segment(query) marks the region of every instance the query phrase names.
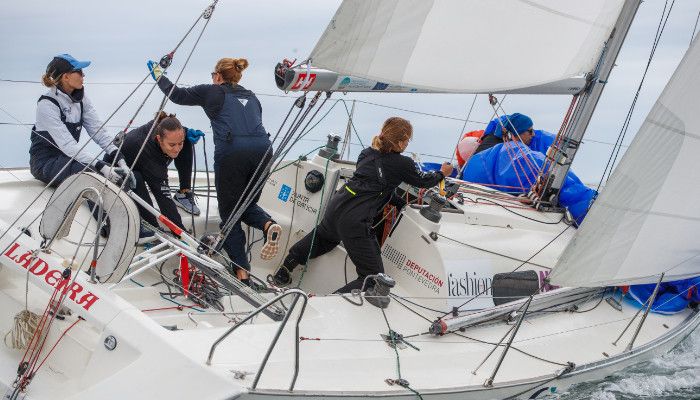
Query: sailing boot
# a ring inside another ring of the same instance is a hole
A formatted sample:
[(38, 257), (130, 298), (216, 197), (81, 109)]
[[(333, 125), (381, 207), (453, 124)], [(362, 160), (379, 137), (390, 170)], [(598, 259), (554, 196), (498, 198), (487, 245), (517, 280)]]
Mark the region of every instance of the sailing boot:
[(274, 275), (270, 277), (271, 283), (279, 287), (289, 286), (292, 282), (292, 278), (291, 274), (295, 267), (299, 265), (299, 262), (289, 255), (285, 259), (283, 265), (282, 264)]
[(266, 260), (270, 260), (274, 258), (277, 254), (279, 250), (279, 242), (281, 235), (282, 229), (280, 225), (272, 221), (272, 222), (264, 233), (264, 237), (265, 243), (261, 249), (260, 254), (261, 259)]
[(198, 216), (201, 212), (197, 205), (193, 192), (189, 190), (183, 192), (177, 192), (173, 195), (173, 199), (176, 205), (188, 213)]

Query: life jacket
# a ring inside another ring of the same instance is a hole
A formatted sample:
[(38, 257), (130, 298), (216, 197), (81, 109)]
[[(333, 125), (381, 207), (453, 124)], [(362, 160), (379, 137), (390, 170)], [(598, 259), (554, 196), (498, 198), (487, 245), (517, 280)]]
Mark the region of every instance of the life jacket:
[(234, 137), (269, 137), (263, 126), (262, 121), (261, 105), (254, 93), (239, 86), (225, 85), (221, 85), (225, 92), (225, 99), (221, 110), (211, 121), (213, 132), (215, 142), (231, 142)]
[[(31, 144), (29, 152), (33, 159), (39, 160), (63, 154), (51, 136), (48, 131), (37, 131), (34, 125), (30, 136)], [(66, 116), (59, 103), (56, 99), (48, 96), (42, 95), (37, 102), (37, 103), (43, 100), (47, 100), (54, 104), (58, 109), (60, 113), (60, 118), (63, 123), (74, 139), (79, 143), (83, 122), (83, 103), (81, 99), (80, 104), (80, 116), (79, 121), (74, 123), (66, 121)]]
[(357, 163), (355, 172), (350, 180), (346, 183), (345, 187), (348, 192), (356, 196), (359, 195), (383, 196), (388, 190), (388, 184), (385, 178), (382, 166), (382, 153), (375, 150), (363, 158)]
[(484, 134), (484, 130), (477, 130), (464, 133), (459, 142), (455, 150), (456, 158), (461, 169), (465, 164), (474, 153), (480, 142)]

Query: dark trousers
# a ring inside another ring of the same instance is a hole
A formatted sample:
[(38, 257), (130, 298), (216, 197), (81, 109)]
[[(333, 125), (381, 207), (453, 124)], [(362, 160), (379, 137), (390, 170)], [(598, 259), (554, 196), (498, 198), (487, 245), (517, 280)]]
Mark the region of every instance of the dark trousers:
[[(90, 172), (96, 172), (91, 168), (85, 168), (85, 164), (74, 160), (63, 154), (62, 154), (38, 160), (30, 157), (30, 172), (35, 178), (48, 185), (55, 176), (57, 178), (51, 183), (51, 187), (56, 188), (68, 178), (83, 171)], [(99, 215), (96, 209), (96, 203), (86, 200), (88, 206), (92, 213), (94, 218), (99, 221)], [(61, 169), (67, 164), (69, 164), (62, 172)], [(109, 219), (104, 222), (109, 226)]]
[[(51, 157), (47, 157), (39, 160), (34, 159), (30, 157), (30, 171), (35, 178), (47, 184), (56, 177), (55, 181), (50, 186), (57, 187), (70, 176), (77, 174), (84, 170), (89, 172), (92, 171), (90, 168), (86, 169), (83, 163), (74, 160), (63, 154)], [(68, 163), (68, 167), (61, 171), (61, 169)]]
[[(253, 184), (245, 191), (248, 183), (259, 178), (265, 166), (260, 166), (257, 173), (255, 172), (259, 164), (267, 162), (271, 158), (272, 149), (268, 150), (271, 141), (266, 137), (243, 137), (235, 136), (230, 140), (216, 140), (215, 145), (215, 182), (219, 212), (223, 226), (231, 215), (239, 201), (242, 202), (251, 189)], [(223, 246), (231, 260), (237, 265), (245, 269), (250, 270), (245, 248), (246, 240), (245, 234), (241, 226), (241, 221), (251, 227), (263, 230), (265, 224), (272, 219), (257, 203), (261, 193), (258, 193), (236, 223), (225, 240)]]
[(174, 163), (178, 173), (180, 189), (191, 189), (191, 185), (193, 165), (193, 157), (194, 145), (186, 139), (182, 149), (178, 155), (174, 160)]
[[(292, 269), (298, 264), (305, 264), (308, 259), (313, 259), (330, 251), (342, 241), (349, 257), (355, 265), (358, 278), (348, 283), (336, 291), (336, 293), (348, 293), (352, 290), (361, 288), (366, 276), (384, 272), (380, 247), (376, 237), (368, 226), (363, 229), (357, 230), (357, 224), (363, 224), (359, 220), (352, 217), (355, 212), (332, 207), (338, 198), (334, 198), (329, 205), (328, 210), (318, 227), (291, 247), (285, 265), (288, 269)], [(358, 235), (358, 231), (365, 233)]]

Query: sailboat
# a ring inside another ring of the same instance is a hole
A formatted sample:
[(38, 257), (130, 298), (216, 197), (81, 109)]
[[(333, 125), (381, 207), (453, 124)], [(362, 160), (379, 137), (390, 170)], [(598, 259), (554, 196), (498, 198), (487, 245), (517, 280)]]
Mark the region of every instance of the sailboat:
[[(551, 158), (552, 167), (528, 200), (485, 186), (456, 180), (443, 196), (439, 187), (425, 192), (403, 186), (409, 205), (384, 219), (381, 249), (387, 275), (376, 276), (374, 289), (347, 295), (329, 294), (354, 276), (354, 267), (341, 246), (294, 273), (295, 288), (253, 291), (229, 274), (225, 255), (216, 252), (216, 240), (204, 243), (188, 232), (158, 233), (156, 246), (137, 248), (138, 198), (98, 176), (86, 172), (54, 190), (47, 190), (25, 170), (0, 170), (0, 191), (5, 199), (0, 219), (0, 324), (7, 346), (0, 346), (0, 392), (8, 399), (210, 398), (215, 399), (378, 398), (474, 399), (539, 398), (563, 392), (573, 384), (597, 379), (669, 351), (700, 324), (697, 308), (689, 307), (670, 316), (652, 313), (656, 291), (642, 307), (623, 299), (613, 286), (662, 282), (700, 275), (694, 236), (700, 229), (698, 210), (691, 205), (691, 193), (698, 136), (691, 130), (699, 108), (692, 96), (699, 91), (700, 44), (695, 39), (606, 186), (578, 229), (557, 202), (558, 192), (640, 2), (632, 0), (493, 2), (436, 0), (432, 1), (344, 1), (305, 64), (278, 69), (282, 88), (304, 92), (295, 103), (299, 115), (280, 139), (266, 180), (250, 185), (262, 191), (260, 203), (283, 226), (287, 245), (312, 231), (332, 193), (353, 173), (354, 162), (340, 159), (339, 138), (330, 136), (326, 146), (308, 159), (284, 160), (284, 149), (323, 102), (322, 92), (362, 90), (376, 91), (575, 94), (576, 107)], [(513, 56), (540, 48), (543, 69), (527, 70), (504, 63), (488, 63), (465, 73), (466, 48), (500, 56), (505, 45)], [(83, 204), (86, 198), (104, 206), (117, 233), (100, 240), (98, 225)], [(485, 43), (464, 32), (464, 26), (479, 32), (496, 8), (504, 26)], [(254, 261), (253, 274), (263, 277), (277, 268), (283, 255), (269, 261)], [(204, 215), (190, 219), (190, 228), (202, 232), (220, 221)], [(536, 20), (529, 35), (521, 35), (513, 22), (525, 18)], [(250, 233), (251, 255), (261, 246)], [(429, 72), (438, 61), (444, 70), (438, 75)], [(447, 34), (458, 26), (462, 35)]]

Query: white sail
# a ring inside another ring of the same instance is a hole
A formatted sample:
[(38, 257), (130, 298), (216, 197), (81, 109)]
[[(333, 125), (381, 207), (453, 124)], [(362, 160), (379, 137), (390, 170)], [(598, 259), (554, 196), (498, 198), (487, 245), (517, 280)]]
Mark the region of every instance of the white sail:
[(430, 91), (473, 93), (573, 93), (582, 90), (583, 76), (594, 70), (604, 44), (611, 32), (623, 5), (623, 0), (488, 0), (344, 0), (310, 56), (313, 65), (347, 75)]
[(629, 148), (574, 238), (570, 243), (550, 276), (553, 283), (566, 286), (589, 286), (646, 283), (656, 282), (663, 271), (665, 281), (675, 280), (700, 275), (700, 172), (700, 103), (697, 98), (700, 88), (700, 42), (695, 40), (647, 117)]

